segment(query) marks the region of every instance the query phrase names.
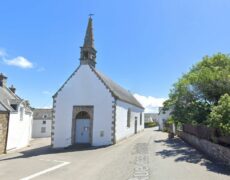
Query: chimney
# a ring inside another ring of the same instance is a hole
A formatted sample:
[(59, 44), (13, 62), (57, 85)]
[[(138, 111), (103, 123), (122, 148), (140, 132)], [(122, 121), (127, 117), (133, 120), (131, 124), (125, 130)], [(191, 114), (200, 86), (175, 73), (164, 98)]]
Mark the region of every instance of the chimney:
[(5, 77), (1, 72), (0, 75), (0, 87), (6, 87), (7, 79), (6, 75)]
[(25, 104), (27, 107), (30, 107), (30, 102), (27, 100), (26, 99)]
[(9, 88), (15, 95), (16, 89), (12, 84), (11, 87)]

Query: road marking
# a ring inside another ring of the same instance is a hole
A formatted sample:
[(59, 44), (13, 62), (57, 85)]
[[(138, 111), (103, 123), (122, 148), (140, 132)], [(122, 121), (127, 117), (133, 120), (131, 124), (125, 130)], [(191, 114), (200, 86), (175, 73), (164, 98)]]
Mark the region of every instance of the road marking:
[(149, 156), (148, 143), (137, 143), (135, 147), (135, 164), (133, 173), (132, 177), (127, 180), (149, 180), (149, 175), (150, 177), (149, 170)]
[(69, 162), (54, 160), (47, 160), (39, 159), (43, 161), (53, 162), (62, 163), (60, 164), (47, 169), (31, 175), (27, 177), (26, 177), (19, 180), (29, 180), (39, 176), (55, 170), (62, 167), (67, 165), (71, 163)]

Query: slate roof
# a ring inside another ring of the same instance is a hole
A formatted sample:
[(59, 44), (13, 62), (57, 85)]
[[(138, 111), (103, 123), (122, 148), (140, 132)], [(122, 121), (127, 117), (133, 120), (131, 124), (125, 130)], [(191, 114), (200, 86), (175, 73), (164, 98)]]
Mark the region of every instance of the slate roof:
[[(48, 119), (52, 119), (52, 109), (34, 109), (33, 112), (33, 119), (35, 120)], [(45, 116), (47, 117), (44, 117)]]
[(4, 88), (0, 86), (0, 101), (3, 106), (8, 110), (11, 111), (15, 111), (11, 105), (12, 104), (18, 104), (22, 102), (23, 100), (16, 95), (7, 88)]
[(11, 112), (15, 112), (16, 110), (10, 105), (20, 105), (18, 104), (23, 103), (25, 108), (25, 112), (27, 113), (31, 113), (32, 112), (31, 109), (27, 103), (27, 101), (25, 101), (15, 94), (9, 89), (6, 87), (1, 87), (0, 85), (0, 110), (3, 109), (7, 110)]
[(98, 77), (100, 79), (116, 98), (120, 100), (136, 106), (142, 109), (144, 109), (144, 108), (139, 102), (133, 95), (133, 94), (119, 85), (103, 74), (94, 68), (90, 66), (91, 68), (95, 73)]
[(7, 111), (7, 110), (0, 101), (0, 112), (4, 112)]

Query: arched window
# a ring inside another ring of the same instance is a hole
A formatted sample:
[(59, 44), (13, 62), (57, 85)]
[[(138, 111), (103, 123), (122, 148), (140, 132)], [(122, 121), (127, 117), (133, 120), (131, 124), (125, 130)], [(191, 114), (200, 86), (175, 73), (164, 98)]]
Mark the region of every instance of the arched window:
[(78, 113), (76, 117), (76, 119), (90, 119), (90, 115), (85, 111), (82, 111)]
[(89, 54), (86, 50), (84, 53), (84, 58), (87, 59), (89, 58)]

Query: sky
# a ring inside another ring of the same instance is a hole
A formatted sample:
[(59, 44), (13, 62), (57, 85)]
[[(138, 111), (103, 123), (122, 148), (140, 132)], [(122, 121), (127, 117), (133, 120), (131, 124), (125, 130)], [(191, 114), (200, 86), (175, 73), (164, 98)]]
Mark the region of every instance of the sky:
[(163, 101), (168, 98), (170, 90), (175, 82), (205, 55), (212, 55), (219, 52), (229, 53), (230, 31), (230, 0), (192, 0), (188, 1), (182, 0), (96, 0), (41, 0), (37, 1), (25, 0), (9, 0), (1, 2), (0, 21), (0, 71), (8, 77), (8, 87), (12, 84), (17, 88), (17, 94), (24, 99), (28, 99), (33, 107), (43, 108), (52, 106), (52, 96), (79, 65), (80, 48), (83, 44), (89, 14), (93, 13), (94, 34), (97, 53), (97, 69), (134, 94), (146, 108), (146, 112), (156, 112), (158, 106), (161, 106)]

